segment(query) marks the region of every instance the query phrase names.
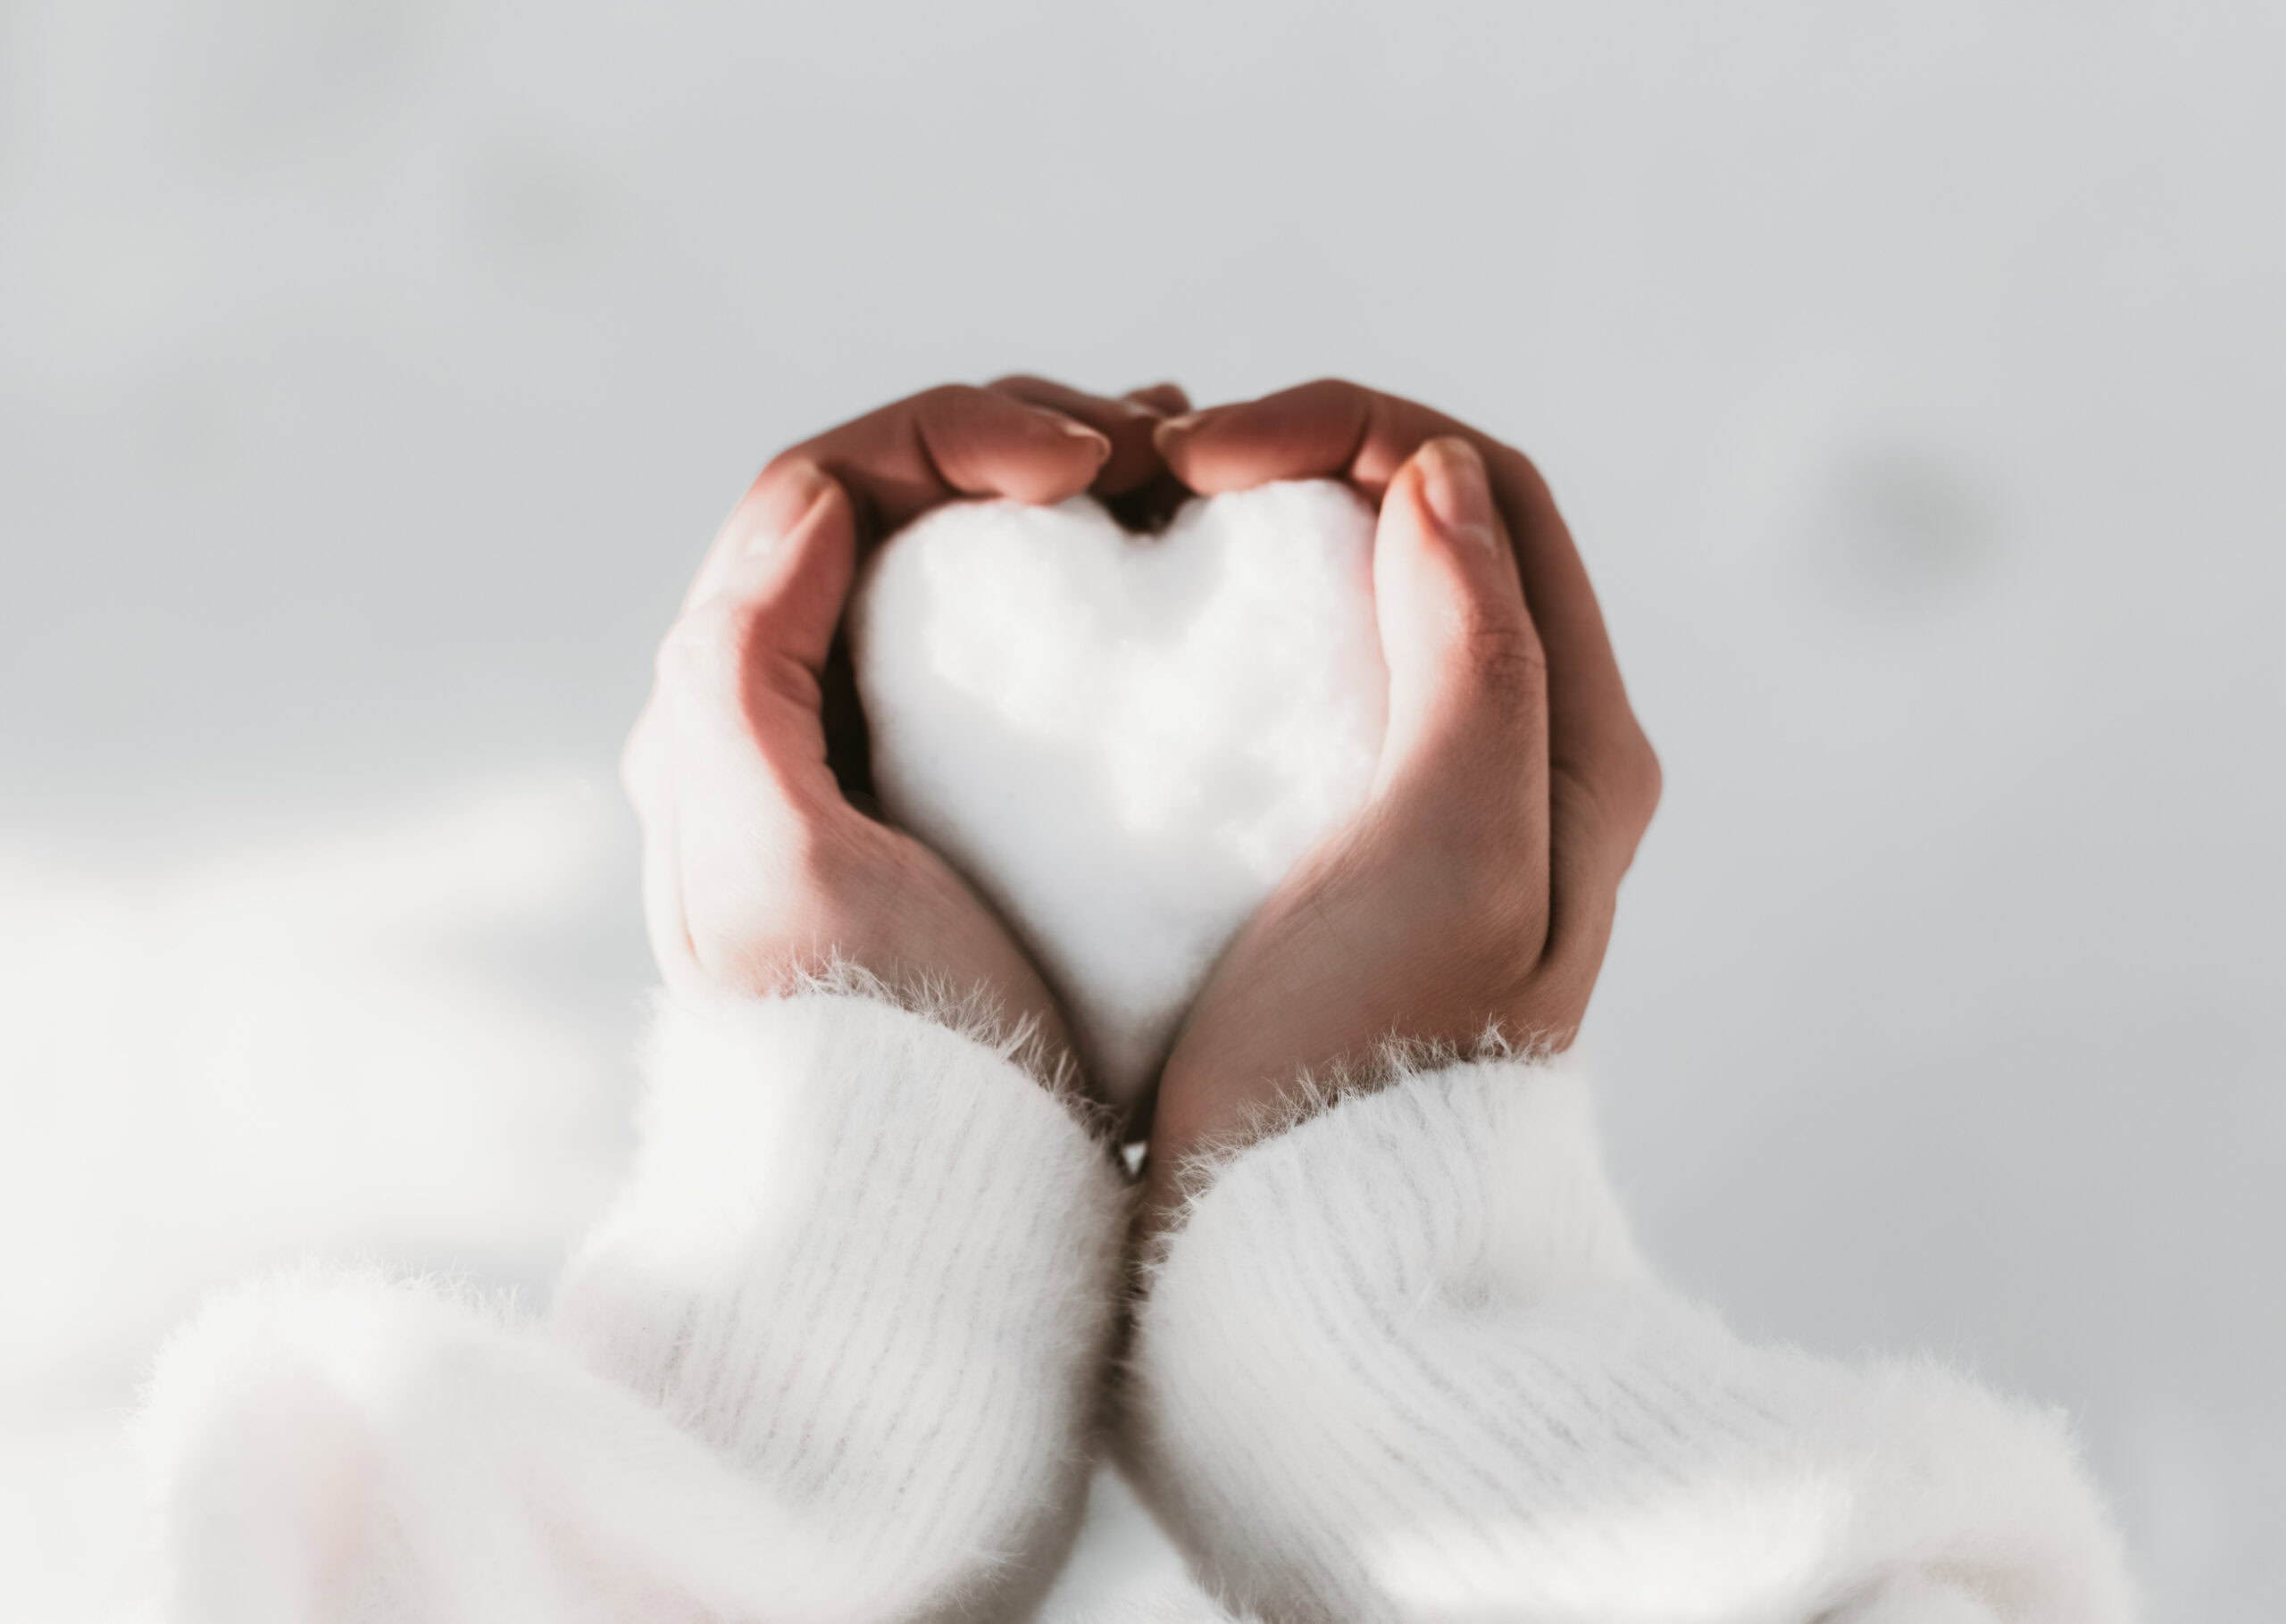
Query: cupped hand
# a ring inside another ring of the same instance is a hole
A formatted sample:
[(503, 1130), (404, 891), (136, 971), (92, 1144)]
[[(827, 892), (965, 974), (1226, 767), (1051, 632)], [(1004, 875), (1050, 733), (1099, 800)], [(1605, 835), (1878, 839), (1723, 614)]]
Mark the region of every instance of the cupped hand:
[(1392, 1038), (1469, 1049), (1492, 1027), (1521, 1045), (1564, 1047), (1576, 1033), (1606, 952), (1619, 885), (1657, 803), (1660, 770), (1629, 704), (1587, 574), (1546, 486), (1524, 455), (1422, 406), (1340, 382), (1322, 382), (1166, 422), (1156, 440), (1173, 475), (1204, 494), (1312, 475), (1343, 478), (1381, 504), (1373, 565), (1377, 612), (1390, 686), (1387, 739), (1366, 805), (1288, 878), (1228, 948), (1172, 1050), (1155, 1104), (1150, 1150), (1154, 1204), (1163, 1212), (1177, 1199), (1177, 1170), (1194, 1151), (1240, 1143), (1278, 1120), (1304, 1073), (1324, 1082), (1365, 1071)]
[(853, 964), (909, 995), (982, 996), (1005, 1023), (1028, 1024), (1058, 1053), (1069, 1047), (1064, 1022), (1034, 964), (967, 885), (926, 846), (866, 814), (865, 739), (838, 631), (862, 551), (934, 505), (983, 496), (1049, 504), (1089, 489), (1116, 500), (1164, 478), (1150, 434), (1160, 420), (1186, 404), (1169, 385), (1112, 401), (1034, 379), (1008, 379), (988, 388), (942, 387), (894, 404), (786, 451), (767, 465), (721, 529), (659, 654), (653, 693), (624, 752), (623, 778), (643, 828), (646, 915), (654, 950), (670, 988), (690, 999), (778, 993), (834, 964)]

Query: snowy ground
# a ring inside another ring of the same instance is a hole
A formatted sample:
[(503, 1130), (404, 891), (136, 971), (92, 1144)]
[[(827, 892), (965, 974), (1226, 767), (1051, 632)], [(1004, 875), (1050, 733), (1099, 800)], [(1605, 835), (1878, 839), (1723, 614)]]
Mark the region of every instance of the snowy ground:
[(71, 1622), (132, 1616), (132, 1485), (115, 1421), (158, 1335), (204, 1288), (301, 1251), (377, 1252), (537, 1289), (624, 1152), (625, 1049), (644, 979), (630, 830), (611, 773), (656, 637), (713, 523), (765, 454), (802, 432), (928, 381), (1027, 368), (1108, 388), (1172, 374), (1210, 399), (1337, 371), (1436, 401), (1533, 449), (1573, 514), (1670, 779), (1592, 1022), (1619, 1171), (1669, 1270), (1751, 1330), (1832, 1348), (1931, 1345), (2075, 1410), (2165, 1620), (2249, 1624), (2286, 1615), (2270, 1531), (2286, 1524), (2282, 1070), (2286, 565), (2286, 23), (2247, 7), (1780, 6), (947, 8), (719, 4), (637, 24), (535, 4), (22, 0), (0, 10), (0, 1617)]

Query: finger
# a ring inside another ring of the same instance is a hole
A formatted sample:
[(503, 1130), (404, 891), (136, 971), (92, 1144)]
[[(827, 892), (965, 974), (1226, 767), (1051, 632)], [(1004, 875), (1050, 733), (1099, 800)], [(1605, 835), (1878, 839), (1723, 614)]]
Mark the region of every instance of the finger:
[[(1159, 472), (1147, 483), (1139, 486), (1112, 507), (1115, 517), (1129, 529), (1152, 533), (1162, 531), (1194, 494), (1156, 458)], [(1189, 413), (1191, 408), (1187, 392), (1171, 380), (1128, 391), (1122, 397), (1149, 410), (1160, 418)]]
[[(1322, 476), (1356, 478), (1353, 465), (1367, 437), (1371, 419), (1385, 397), (1339, 380), (1320, 380), (1251, 401), (1217, 405), (1172, 418), (1156, 429), (1154, 439), (1171, 470), (1194, 489), (1207, 494), (1239, 489), (1277, 479)], [(1376, 496), (1411, 447), (1407, 446), (1369, 487)]]
[(1057, 502), (1087, 489), (1110, 454), (1109, 439), (1101, 431), (1054, 411), (1035, 407), (998, 390), (944, 385), (855, 420), (782, 454), (779, 462), (808, 461), (822, 468), (847, 489), (871, 540), (885, 536), (930, 508), (960, 497), (998, 496), (1030, 503)]
[(720, 939), (703, 921), (720, 917), (743, 887), (764, 898), (832, 817), (845, 812), (827, 758), (820, 710), (820, 680), (855, 568), (855, 524), (848, 500), (839, 485), (814, 468), (801, 478), (813, 494), (810, 509), (780, 537), (762, 538), (722, 568), (715, 593), (684, 613), (662, 645), (653, 707), (641, 730), (642, 748), (664, 756), (664, 783), (646, 816), (645, 918), (664, 976), (701, 988), (738, 967), (707, 962), (705, 944)]
[(1164, 466), (1152, 439), (1153, 430), (1164, 413), (1141, 402), (1089, 395), (1048, 379), (1020, 375), (998, 379), (988, 387), (1034, 406), (1055, 412), (1098, 431), (1110, 442), (1109, 453), (1090, 487), (1105, 496), (1123, 495), (1164, 472)]
[(745, 562), (782, 541), (808, 513), (830, 479), (816, 463), (782, 454), (752, 484), (719, 529), (686, 592), (681, 608), (685, 613), (723, 593), (729, 582)]
[(849, 500), (839, 484), (817, 469), (797, 466), (787, 476), (788, 488), (807, 492), (810, 505), (780, 536), (762, 532), (718, 568), (713, 594), (683, 613), (661, 647), (657, 691), (673, 720), (679, 787), (688, 791), (693, 768), (758, 760), (772, 772), (782, 790), (824, 795), (829, 785), (820, 710), (822, 678), (855, 567), (855, 527)]
[(1398, 471), (1382, 503), (1373, 558), (1376, 614), (1389, 678), (1388, 725), (1375, 794), (1422, 786), (1441, 804), (1471, 817), (1528, 820), (1532, 847), (1544, 866), (1548, 836), (1548, 688), (1544, 656), (1480, 454), (1464, 440), (1442, 436), (1429, 441)]
[(1191, 409), (1188, 395), (1178, 384), (1168, 381), (1126, 391), (1122, 398), (1144, 406), (1164, 418), (1187, 414)]
[(685, 599), (686, 608), (719, 590), (722, 570), (758, 539), (782, 534), (807, 508), (806, 471), (821, 470), (844, 486), (855, 511), (861, 545), (880, 539), (930, 507), (966, 496), (1002, 496), (1034, 503), (1057, 502), (1085, 490), (1109, 454), (1111, 443), (1099, 430), (1001, 393), (964, 386), (943, 386), (884, 407), (778, 454), (756, 479), (721, 529)]
[[(1525, 598), (1541, 640), (1548, 671), (1551, 772), (1578, 787), (1569, 801), (1595, 812), (1592, 828), (1556, 830), (1558, 844), (1573, 839), (1623, 871), (1656, 804), (1656, 762), (1631, 709), (1591, 583), (1563, 519), (1537, 469), (1523, 454), (1424, 406), (1337, 380), (1326, 380), (1171, 421), (1156, 431), (1156, 443), (1176, 477), (1200, 492), (1229, 490), (1285, 478), (1339, 477), (1378, 496), (1418, 446), (1433, 437), (1449, 435), (1466, 439), (1484, 459), (1493, 496), (1514, 545)], [(1562, 820), (1576, 819), (1581, 812), (1558, 810)]]
[[(1154, 438), (1154, 462), (1159, 471), (1111, 504), (1114, 514), (1125, 528), (1151, 534), (1163, 531), (1194, 494), (1158, 458)], [(1178, 385), (1168, 381), (1130, 390), (1122, 397), (1144, 408), (1161, 419), (1190, 412), (1188, 394)]]

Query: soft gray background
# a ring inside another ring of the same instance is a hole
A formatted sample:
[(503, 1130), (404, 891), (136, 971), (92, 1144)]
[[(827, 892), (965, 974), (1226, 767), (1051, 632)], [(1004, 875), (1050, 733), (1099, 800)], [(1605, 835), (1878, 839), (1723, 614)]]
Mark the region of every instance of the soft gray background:
[(2164, 1620), (2286, 1617), (2273, 1537), (2285, 1521), (2279, 1013), (2286, 437), (2286, 30), (2279, 10), (2022, 5), (646, 7), (639, 21), (555, 4), (0, 3), (0, 1262), (15, 1284), (0, 1337), (0, 1615), (67, 1620), (125, 1616), (137, 1570), (120, 1412), (160, 1331), (210, 1287), (300, 1251), (378, 1252), (537, 1285), (613, 1171), (645, 960), (613, 759), (681, 583), (717, 518), (772, 448), (926, 382), (1030, 368), (1108, 389), (1171, 375), (1212, 400), (1334, 371), (1431, 400), (1532, 450), (1571, 512), (1670, 780), (1592, 1018), (1617, 1166), (1657, 1254), (1748, 1329), (1832, 1349), (1926, 1345), (2074, 1411)]

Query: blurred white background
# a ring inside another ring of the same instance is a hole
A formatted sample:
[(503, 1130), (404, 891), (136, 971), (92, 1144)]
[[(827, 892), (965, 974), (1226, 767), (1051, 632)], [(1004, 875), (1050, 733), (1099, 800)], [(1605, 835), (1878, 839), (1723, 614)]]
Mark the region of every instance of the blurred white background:
[(2286, 445), (2286, 12), (2146, 5), (671, 6), (7, 0), (0, 5), (0, 1617), (66, 1621), (131, 1616), (138, 1539), (121, 1412), (163, 1328), (213, 1285), (303, 1252), (377, 1252), (537, 1289), (615, 1170), (646, 958), (613, 758), (680, 588), (718, 517), (776, 446), (924, 383), (1033, 369), (1105, 390), (1173, 376), (1206, 401), (1337, 372), (1435, 402), (1533, 451), (1573, 516), (1670, 781), (1591, 1021), (1618, 1169), (1656, 1255), (1748, 1330), (1831, 1349), (1930, 1346), (2073, 1409), (2165, 1621), (2286, 1617), (2281, 1080)]

